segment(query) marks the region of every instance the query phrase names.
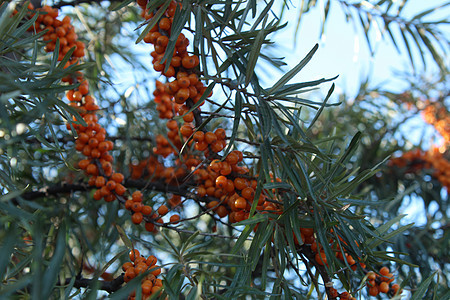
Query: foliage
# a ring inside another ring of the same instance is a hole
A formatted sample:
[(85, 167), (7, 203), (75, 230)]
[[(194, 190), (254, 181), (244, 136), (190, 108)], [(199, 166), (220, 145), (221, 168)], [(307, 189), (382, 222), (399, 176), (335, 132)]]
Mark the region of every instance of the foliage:
[[(432, 13), (449, 5), (435, 7), (409, 18), (401, 14), (408, 1), (349, 2), (327, 1), (324, 7), (323, 32), (332, 7), (339, 5), (350, 19), (360, 23), (370, 46), (374, 29), (390, 39), (399, 52), (403, 42), (414, 69), (419, 70), (415, 56), (433, 60), (440, 70), (433, 82), (410, 74), (404, 78), (412, 87), (401, 94), (363, 82), (356, 98), (340, 95), (339, 104), (333, 96), (335, 78), (313, 78), (305, 82), (293, 82), (319, 49), (317, 44), (290, 70), (286, 70), (286, 62), (273, 51), (272, 35), (288, 26), (281, 20), (292, 3), (271, 1), (177, 1), (156, 1), (112, 2), (81, 1), (56, 3), (54, 7), (63, 7), (62, 14), (72, 18), (77, 38), (72, 49), (38, 25), (56, 10), (30, 8), (27, 3), (3, 1), (0, 10), (0, 190), (0, 253), (1, 297), (42, 299), (61, 298), (125, 298), (134, 291), (139, 299), (150, 273), (162, 283), (162, 294), (153, 291), (153, 298), (190, 299), (284, 298), (289, 299), (348, 299), (345, 290), (361, 300), (369, 297), (373, 288), (395, 277), (396, 289), (391, 283), (384, 297), (438, 298), (448, 296), (448, 186), (448, 91), (446, 86), (448, 41), (440, 28), (449, 21), (432, 19)], [(81, 141), (86, 127), (106, 130), (106, 140), (114, 141), (114, 148), (107, 148), (115, 169), (107, 174), (106, 156), (94, 157)], [(197, 98), (191, 94), (179, 102), (180, 93), (169, 91), (169, 84), (154, 83), (161, 73), (172, 83), (190, 75), (195, 76)], [(421, 113), (442, 137), (430, 138), (431, 128), (420, 145), (411, 144), (409, 120), (416, 120)], [(403, 207), (423, 203), (426, 221), (419, 225), (404, 221)], [(137, 249), (149, 260), (148, 267), (132, 277), (129, 268), (136, 270), (140, 261), (126, 254)], [(99, 176), (127, 188), (124, 194), (117, 189), (100, 196), (104, 184), (96, 183)], [(222, 140), (218, 132), (203, 150), (194, 132), (210, 133), (225, 130)], [(194, 66), (171, 67), (180, 56), (199, 59)], [(302, 1), (297, 28), (302, 16), (319, 5), (317, 1)], [(153, 208), (153, 213), (142, 214), (131, 206), (134, 201)], [(268, 85), (263, 75), (282, 70), (284, 74)], [(164, 47), (151, 38), (156, 31), (167, 37)], [(154, 55), (153, 66), (146, 54), (154, 49), (150, 43), (162, 49)], [(75, 93), (85, 89), (89, 81), (89, 94), (84, 92), (77, 104)], [(319, 88), (327, 92), (323, 100), (311, 91)], [(97, 99), (88, 110), (86, 99), (92, 94)], [(235, 182), (231, 194), (223, 192), (229, 181)], [(163, 20), (173, 16), (169, 30), (164, 29)], [(126, 180), (111, 180), (113, 173), (123, 174)], [(79, 161), (87, 161), (97, 172), (91, 172)], [(238, 164), (230, 161), (242, 154)], [(78, 55), (82, 43), (86, 53)], [(218, 176), (226, 177), (222, 187)], [(246, 183), (242, 189), (235, 180)], [(187, 36), (180, 43), (180, 32)], [(383, 265), (390, 269), (382, 275)]]

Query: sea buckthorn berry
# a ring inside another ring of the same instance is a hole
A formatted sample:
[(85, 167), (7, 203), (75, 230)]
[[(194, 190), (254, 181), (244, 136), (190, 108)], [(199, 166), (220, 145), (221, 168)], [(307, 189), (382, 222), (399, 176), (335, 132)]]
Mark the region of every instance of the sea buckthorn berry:
[(157, 263), (157, 259), (154, 255), (150, 255), (146, 260), (147, 267), (148, 266), (152, 266), (156, 264)]
[(115, 181), (111, 180), (110, 180), (106, 183), (106, 187), (110, 190), (114, 190), (116, 187), (117, 183)]
[(193, 140), (196, 142), (202, 142), (204, 139), (204, 132), (202, 131), (196, 131), (193, 136)]
[(155, 226), (154, 224), (150, 222), (146, 222), (145, 225), (145, 229), (149, 232), (153, 232), (155, 230)]
[(114, 189), (116, 193), (120, 196), (124, 194), (126, 190), (126, 189), (122, 184), (118, 183), (117, 182), (115, 189)]
[(241, 209), (245, 209), (247, 206), (247, 201), (242, 197), (238, 197), (235, 201), (234, 205), (236, 206), (234, 207)]
[(193, 122), (194, 118), (194, 116), (193, 112), (191, 112), (189, 113), (184, 116), (183, 115), (183, 120), (186, 122), (191, 123), (189, 122)]
[(236, 179), (235, 177), (234, 184), (235, 188), (239, 190), (242, 190), (249, 185), (247, 185), (247, 180), (244, 178), (237, 177)]
[(395, 295), (397, 293), (400, 288), (400, 285), (398, 284), (393, 284), (391, 287)]
[(167, 214), (168, 212), (169, 211), (167, 206), (165, 205), (161, 205), (158, 209), (158, 214), (161, 216), (163, 216)]
[(382, 267), (379, 272), (382, 276), (385, 276), (389, 274), (390, 273), (389, 268), (385, 267)]
[(152, 212), (152, 208), (150, 206), (146, 205), (142, 206), (141, 214), (142, 213), (144, 215), (150, 215)]
[(198, 82), (198, 76), (194, 73), (192, 73), (188, 75), (188, 77), (190, 81), (190, 85), (195, 86)]
[(176, 68), (181, 66), (181, 59), (182, 61), (181, 57), (177, 56), (174, 56), (174, 58), (173, 56), (170, 64), (174, 67)]
[(132, 196), (132, 200), (136, 202), (141, 202), (142, 200), (143, 195), (142, 192), (138, 191), (134, 191), (136, 192), (133, 192)]
[(217, 141), (217, 137), (214, 133), (210, 132), (206, 132), (205, 135), (205, 141), (209, 144), (211, 144)]
[(84, 160), (80, 160), (78, 163), (78, 166), (79, 168), (84, 170), (85, 169), (89, 166), (90, 162), (90, 160), (86, 159), (82, 159)]
[(131, 206), (131, 210), (134, 212), (141, 212), (143, 205), (139, 202), (134, 202), (134, 200)]
[(247, 200), (253, 200), (255, 193), (254, 189), (250, 187), (246, 187), (248, 188), (244, 188), (241, 193), (243, 198), (245, 198)]
[(389, 284), (386, 282), (381, 282), (379, 286), (379, 291), (382, 293), (387, 293), (389, 290)]
[(193, 68), (197, 65), (195, 63), (196, 61), (193, 54), (193, 56), (186, 55), (182, 60), (182, 66), (187, 69)]
[(217, 177), (215, 183), (216, 187), (221, 188), (226, 188), (226, 187), (228, 183), (228, 179), (224, 176), (222, 175)]
[(166, 31), (170, 30), (171, 26), (171, 22), (169, 18), (163, 17), (165, 18), (161, 18), (158, 25), (161, 30), (165, 30)]
[(238, 163), (239, 158), (237, 154), (232, 152), (227, 155), (226, 160), (230, 165), (234, 165)]
[(179, 104), (183, 104), (188, 99), (190, 95), (189, 90), (188, 88), (180, 88), (177, 92), (175, 96), (175, 102)]
[(180, 218), (180, 216), (176, 214), (177, 215), (172, 215), (170, 218), (170, 222), (176, 224), (179, 222)]
[(180, 88), (188, 88), (190, 85), (190, 81), (188, 76), (185, 76), (178, 79), (178, 84)]
[(151, 273), (152, 274), (155, 276), (159, 276), (157, 275), (161, 274), (161, 268), (159, 266), (155, 265), (152, 267), (152, 269), (155, 268)]
[(125, 271), (130, 268), (134, 266), (133, 265), (131, 262), (125, 262), (122, 266), (122, 270)]
[(217, 160), (213, 160), (210, 164), (210, 167), (213, 171), (218, 173), (218, 171), (219, 173), (222, 167), (222, 163), (221, 161), (216, 159)]
[(129, 199), (128, 200), (127, 199), (125, 203), (125, 207), (127, 210), (131, 210), (132, 208), (132, 204), (133, 206), (134, 201), (130, 199)]
[(105, 185), (106, 181), (106, 179), (102, 176), (97, 176), (95, 183), (95, 186), (99, 188), (100, 188)]
[(193, 131), (192, 127), (190, 126), (192, 125), (184, 124), (182, 127), (181, 125), (180, 132), (184, 137), (188, 137), (192, 135)]
[(322, 265), (322, 266), (327, 264), (327, 260), (326, 256), (324, 252), (318, 252), (320, 253), (316, 253), (315, 258), (316, 262), (320, 265)]
[(140, 224), (142, 222), (143, 218), (143, 217), (142, 213), (138, 212), (135, 212), (132, 216), (132, 222), (135, 224)]
[(140, 254), (139, 250), (135, 249), (134, 249), (130, 251), (129, 254), (129, 259), (134, 262), (136, 258), (140, 257)]
[(380, 293), (379, 292), (378, 286), (375, 285), (375, 286), (369, 288), (369, 294), (372, 296), (376, 296)]
[(125, 272), (124, 278), (125, 282), (126, 280), (130, 281), (132, 279), (136, 277), (136, 275), (134, 267), (132, 267), (128, 268)]
[(219, 140), (222, 140), (226, 138), (226, 133), (224, 129), (223, 128), (219, 128), (217, 129), (216, 129), (214, 133)]
[(220, 172), (221, 175), (226, 175), (224, 176), (231, 174), (232, 170), (232, 168), (230, 164), (228, 162), (224, 161), (223, 163), (222, 161)]
[(101, 192), (101, 189), (100, 191), (99, 189), (95, 191), (93, 195), (93, 199), (97, 201), (101, 199), (103, 196)]

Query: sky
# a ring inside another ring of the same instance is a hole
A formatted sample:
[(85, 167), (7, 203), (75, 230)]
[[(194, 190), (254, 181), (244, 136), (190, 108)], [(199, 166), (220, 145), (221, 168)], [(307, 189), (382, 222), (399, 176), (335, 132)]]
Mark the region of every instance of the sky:
[[(380, 39), (375, 32), (371, 33), (375, 55), (371, 56), (360, 22), (356, 24), (346, 21), (345, 15), (338, 1), (331, 1), (330, 11), (324, 34), (320, 37), (322, 15), (324, 0), (318, 0), (318, 7), (303, 15), (295, 43), (295, 24), (298, 17), (300, 1), (291, 1), (293, 4), (283, 20), (290, 22), (287, 28), (282, 33), (275, 36), (275, 42), (281, 45), (280, 56), (285, 56), (290, 68), (294, 67), (312, 48), (315, 43), (319, 43), (319, 49), (312, 60), (293, 80), (310, 80), (324, 77), (328, 78), (340, 75), (336, 82), (336, 95), (345, 90), (348, 95), (354, 95), (358, 90), (360, 82), (369, 75), (374, 84), (381, 84), (390, 89), (400, 91), (408, 86), (393, 73), (400, 70), (411, 70), (409, 59), (400, 35), (398, 35), (398, 43), (402, 53), (396, 51), (387, 34), (384, 38)], [(409, 0), (402, 13), (407, 18), (432, 7), (445, 3), (447, 1), (435, 0), (428, 1), (418, 0)], [(448, 8), (429, 15), (433, 17), (447, 17), (450, 12)], [(397, 26), (392, 26), (394, 35), (399, 32)], [(433, 65), (429, 56), (428, 58), (428, 68)], [(419, 71), (422, 66), (421, 61), (417, 60)], [(448, 29), (446, 34), (450, 35)]]

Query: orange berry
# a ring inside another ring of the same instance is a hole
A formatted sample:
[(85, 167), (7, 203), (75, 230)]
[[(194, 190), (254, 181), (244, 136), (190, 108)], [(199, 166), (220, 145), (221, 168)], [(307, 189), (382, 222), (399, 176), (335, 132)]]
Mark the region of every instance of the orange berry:
[(386, 267), (382, 267), (379, 272), (382, 276), (386, 276), (390, 273), (389, 268)]
[(97, 176), (96, 180), (95, 181), (95, 186), (99, 188), (100, 188), (105, 185), (106, 181), (106, 179), (102, 176)]
[(167, 214), (169, 210), (167, 206), (165, 205), (161, 205), (158, 209), (158, 214), (161, 216), (163, 216)]
[(255, 193), (254, 189), (250, 187), (246, 187), (248, 188), (244, 188), (241, 193), (243, 198), (244, 197), (247, 200), (253, 200)]
[(205, 135), (205, 141), (209, 144), (211, 144), (217, 141), (217, 137), (214, 133), (210, 132), (206, 132)]
[(196, 131), (193, 136), (193, 140), (197, 142), (202, 142), (204, 139), (204, 132), (202, 131)]
[(143, 195), (142, 192), (138, 191), (134, 191), (136, 192), (133, 192), (132, 196), (132, 200), (136, 202), (141, 202), (142, 200)]
[(228, 179), (224, 176), (222, 175), (217, 177), (215, 183), (216, 187), (220, 188), (224, 188), (226, 187), (228, 183)]
[(139, 250), (135, 249), (134, 249), (130, 251), (129, 254), (129, 259), (134, 262), (136, 258), (140, 257), (140, 254)]
[(322, 265), (322, 266), (327, 264), (327, 260), (326, 256), (324, 252), (319, 252), (321, 253), (316, 253), (315, 258), (316, 262), (320, 265)]
[(115, 192), (120, 196), (124, 194), (126, 190), (126, 189), (122, 184), (118, 183), (117, 183), (115, 188)]
[(226, 133), (224, 129), (222, 128), (218, 128), (214, 133), (219, 140), (224, 140), (226, 137)]
[(130, 268), (134, 266), (133, 265), (131, 262), (125, 262), (122, 266), (122, 270), (125, 271)]
[(378, 286), (372, 286), (374, 287), (370, 287), (369, 290), (369, 294), (372, 296), (376, 296), (380, 293), (379, 292)]
[(138, 212), (135, 212), (132, 216), (132, 222), (135, 224), (140, 224), (142, 222), (143, 218), (143, 217), (142, 213)]
[(389, 290), (389, 284), (386, 282), (381, 282), (379, 286), (379, 291), (382, 293), (387, 293)]
[(163, 19), (162, 17), (158, 24), (160, 29), (163, 30), (167, 31), (170, 30), (171, 26), (171, 22), (169, 18), (164, 17)]
[(150, 206), (146, 205), (144, 205), (143, 207), (142, 205), (141, 213), (144, 215), (150, 215), (152, 212), (152, 208)]
[(155, 225), (154, 224), (150, 222), (146, 222), (145, 225), (145, 229), (149, 232), (153, 232), (155, 228)]
[(391, 287), (394, 293), (396, 294), (400, 288), (400, 285), (398, 284), (393, 284)]
[(239, 197), (235, 200), (234, 204), (236, 208), (241, 209), (245, 209), (247, 206), (247, 202), (243, 197)]
[(172, 215), (170, 218), (170, 222), (175, 223), (173, 224), (177, 224), (179, 222), (180, 218), (180, 216), (176, 214), (177, 215)]
[(181, 125), (180, 132), (184, 137), (188, 137), (192, 135), (193, 131), (192, 127), (190, 126), (192, 125), (184, 124), (182, 127)]

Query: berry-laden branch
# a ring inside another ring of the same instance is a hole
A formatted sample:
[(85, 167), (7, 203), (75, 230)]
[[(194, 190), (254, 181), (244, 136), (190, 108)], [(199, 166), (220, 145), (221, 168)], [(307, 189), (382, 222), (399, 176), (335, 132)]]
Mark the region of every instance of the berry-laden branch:
[[(255, 199), (257, 180), (243, 164), (243, 153), (235, 149), (226, 155), (221, 154), (227, 145), (227, 134), (225, 129), (220, 127), (213, 132), (202, 128), (201, 107), (207, 89), (199, 79), (199, 56), (189, 54), (187, 48), (190, 42), (182, 33), (177, 37), (171, 62), (162, 61), (168, 46), (175, 12), (182, 6), (173, 0), (162, 16), (144, 38), (145, 42), (153, 45), (153, 68), (168, 78), (165, 83), (157, 81), (154, 94), (160, 118), (168, 120), (166, 125), (169, 130), (167, 137), (160, 135), (155, 137), (156, 146), (152, 149), (154, 154), (167, 159), (167, 164), (161, 163), (157, 156), (152, 156), (131, 167), (131, 179), (125, 181), (124, 174), (114, 171), (112, 152), (114, 144), (106, 135), (106, 131), (98, 122), (97, 111), (99, 107), (89, 92), (89, 85), (81, 71), (65, 77), (62, 81), (79, 86), (65, 93), (70, 105), (78, 110), (82, 119), (73, 118), (67, 125), (68, 130), (74, 128), (77, 134), (74, 147), (86, 157), (77, 164), (89, 178), (88, 185), (95, 190), (93, 200), (117, 201), (130, 211), (132, 223), (138, 225), (145, 221), (145, 230), (155, 232), (155, 224), (179, 231), (184, 230), (166, 225), (182, 222), (178, 214), (172, 214), (168, 223), (166, 215), (176, 207), (181, 207), (183, 201), (180, 196), (193, 199), (208, 213), (213, 210), (220, 218), (228, 217), (229, 224), (248, 219), (255, 200), (256, 214), (270, 214), (270, 220), (284, 212), (283, 201), (269, 191), (263, 190), (259, 198)], [(32, 30), (39, 32), (47, 30), (43, 38), (47, 42), (45, 51), (54, 52), (57, 42), (60, 46), (58, 61), (62, 61), (70, 51), (74, 50), (63, 68), (78, 64), (84, 55), (85, 47), (78, 39), (69, 17), (58, 20), (58, 10), (44, 5)], [(355, 299), (346, 292), (339, 294), (332, 286), (331, 275), (326, 272), (327, 258), (322, 246), (317, 243), (314, 228), (300, 228), (302, 244), (294, 237), (298, 250), (318, 271), (325, 285), (325, 289), (329, 299)], [(128, 282), (139, 274), (148, 272), (141, 285), (143, 294), (147, 297), (160, 292), (163, 282), (155, 277), (161, 272), (154, 256), (143, 258), (137, 249), (133, 249), (129, 256), (131, 261), (122, 265), (124, 282)], [(355, 271), (358, 266), (365, 271), (365, 264), (347, 253), (340, 243), (347, 245), (339, 236), (340, 242), (331, 240), (328, 245), (336, 252), (336, 257)], [(143, 189), (151, 189), (174, 194), (169, 200), (169, 207), (164, 204), (155, 210), (144, 202)], [(394, 277), (380, 270), (381, 278), (375, 277), (369, 293), (374, 294), (375, 283), (380, 292), (391, 294), (399, 290), (389, 285)], [(138, 0), (144, 19), (149, 20), (155, 17), (155, 11), (147, 11), (147, 0)], [(140, 187), (132, 195), (126, 187)], [(271, 178), (275, 183), (279, 178)]]

